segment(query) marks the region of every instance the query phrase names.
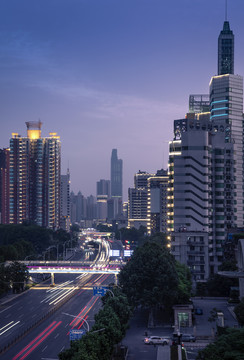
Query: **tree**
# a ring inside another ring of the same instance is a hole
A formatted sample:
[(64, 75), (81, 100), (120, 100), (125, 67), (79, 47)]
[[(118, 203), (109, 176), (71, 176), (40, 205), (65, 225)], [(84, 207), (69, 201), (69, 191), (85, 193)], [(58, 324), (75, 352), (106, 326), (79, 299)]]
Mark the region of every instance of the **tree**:
[(12, 262), (8, 267), (9, 280), (12, 282), (13, 286), (13, 292), (18, 292), (21, 290), (23, 291), (25, 282), (29, 277), (29, 275), (27, 267), (23, 264), (20, 263), (16, 261), (14, 262)]
[(178, 276), (179, 281), (178, 288), (177, 304), (182, 304), (189, 303), (189, 300), (191, 293), (192, 286), (191, 275), (189, 268), (187, 266), (176, 261), (175, 265)]
[(124, 336), (126, 331), (128, 322), (131, 314), (131, 310), (127, 297), (119, 290), (118, 292), (118, 289), (114, 288), (113, 291), (114, 296), (112, 298), (110, 292), (107, 292), (105, 296), (102, 297), (103, 306), (104, 305), (111, 307), (115, 313), (118, 317), (121, 325), (121, 329)]
[(131, 248), (135, 248), (135, 247), (143, 245), (148, 238), (145, 234), (146, 234), (146, 228), (142, 226), (141, 225), (139, 229), (134, 228), (134, 227), (130, 229), (126, 228), (120, 228), (122, 229), (116, 231), (115, 234), (115, 238), (122, 241), (124, 244), (126, 239), (127, 240), (130, 241)]
[(211, 296), (223, 296), (228, 297), (230, 294), (230, 288), (233, 286), (237, 286), (238, 284), (238, 279), (232, 279), (216, 274), (214, 274), (207, 282), (207, 287), (208, 295)]
[(80, 226), (77, 224), (72, 224), (70, 228), (71, 231), (74, 232), (79, 232), (80, 230)]
[(169, 308), (176, 302), (178, 292), (177, 288), (179, 283), (178, 276), (175, 266), (175, 260), (168, 250), (155, 243), (146, 242), (143, 246), (136, 249), (130, 260), (122, 269), (119, 274), (119, 282), (132, 305), (135, 306), (142, 305), (148, 307), (153, 307), (157, 305)]
[(219, 267), (218, 270), (221, 271), (236, 271), (238, 270), (236, 261), (234, 260), (228, 260), (224, 261)]
[(4, 264), (1, 264), (0, 267), (0, 295), (6, 292), (10, 289), (10, 284), (8, 272)]
[(167, 234), (160, 232), (152, 234), (149, 238), (148, 241), (153, 242), (155, 242), (159, 244), (160, 245), (167, 247), (169, 244), (169, 240), (167, 238)]
[(235, 306), (234, 311), (236, 315), (238, 321), (241, 326), (244, 326), (244, 298), (242, 298), (240, 303), (239, 304)]
[(198, 352), (197, 360), (242, 360), (244, 351), (244, 328), (238, 329), (228, 328), (223, 335), (219, 336), (217, 340), (213, 343), (209, 345), (204, 349)]
[(210, 312), (210, 315), (208, 319), (209, 322), (216, 322), (218, 318), (218, 313), (222, 311), (220, 310), (218, 310), (218, 309), (214, 307)]
[(124, 294), (119, 289), (115, 288), (113, 290), (113, 297), (107, 293), (102, 299), (103, 307), (95, 316), (95, 323), (90, 332), (86, 333), (80, 340), (71, 343), (71, 347), (59, 354), (59, 359), (62, 360), (105, 360), (110, 359), (115, 345), (123, 338), (130, 313), (130, 309), (128, 305), (128, 302)]

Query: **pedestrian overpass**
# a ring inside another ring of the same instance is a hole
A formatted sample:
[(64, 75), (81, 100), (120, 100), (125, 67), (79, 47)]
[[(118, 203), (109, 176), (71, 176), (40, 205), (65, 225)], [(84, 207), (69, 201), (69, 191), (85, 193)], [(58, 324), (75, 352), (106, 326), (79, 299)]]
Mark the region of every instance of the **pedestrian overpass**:
[[(54, 286), (55, 284), (54, 278), (54, 274), (80, 274), (84, 273), (91, 274), (100, 274), (115, 275), (115, 283), (117, 286), (117, 276), (120, 270), (120, 268), (110, 264), (111, 265), (105, 266), (107, 265), (98, 265), (96, 264), (84, 265), (84, 263), (75, 261), (50, 261), (48, 265), (47, 262), (41, 261), (23, 261), (20, 263), (24, 263), (27, 267), (30, 274), (36, 274), (34, 273), (45, 274), (51, 274), (51, 285)], [(108, 266), (115, 267), (110, 269)]]

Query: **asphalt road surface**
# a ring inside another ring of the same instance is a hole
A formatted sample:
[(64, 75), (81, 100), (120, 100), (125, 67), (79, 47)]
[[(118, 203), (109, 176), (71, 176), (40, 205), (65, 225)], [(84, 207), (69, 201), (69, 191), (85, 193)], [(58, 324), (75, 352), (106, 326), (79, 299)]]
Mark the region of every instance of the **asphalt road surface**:
[[(80, 288), (74, 291), (73, 296), (61, 307), (50, 316), (44, 320), (36, 327), (31, 329), (29, 333), (15, 344), (11, 346), (9, 350), (1, 355), (1, 360), (22, 360), (28, 357), (28, 360), (51, 359), (58, 359), (58, 353), (70, 345), (70, 338), (69, 333), (72, 328), (88, 330), (87, 327), (91, 328), (94, 323), (94, 316), (101, 307), (101, 301), (99, 296), (93, 296), (93, 285), (106, 285), (113, 282), (113, 275), (90, 275), (84, 276), (80, 279), (73, 279), (74, 283), (82, 282), (83, 286), (80, 283)], [(19, 333), (39, 316), (47, 311), (49, 307), (53, 308), (54, 303), (50, 305), (52, 301), (61, 295), (50, 295), (49, 290), (56, 290), (48, 288), (44, 289), (40, 285), (41, 289), (32, 289), (6, 305), (5, 309), (1, 309), (0, 336), (1, 348), (8, 343)], [(72, 275), (60, 275), (61, 279), (57, 277), (56, 284), (61, 280), (63, 282), (70, 281)], [(7, 325), (12, 322), (18, 324), (11, 328)], [(65, 316), (63, 313), (71, 314)], [(4, 330), (8, 330), (2, 334), (1, 334)], [(49, 299), (46, 303), (47, 297)]]

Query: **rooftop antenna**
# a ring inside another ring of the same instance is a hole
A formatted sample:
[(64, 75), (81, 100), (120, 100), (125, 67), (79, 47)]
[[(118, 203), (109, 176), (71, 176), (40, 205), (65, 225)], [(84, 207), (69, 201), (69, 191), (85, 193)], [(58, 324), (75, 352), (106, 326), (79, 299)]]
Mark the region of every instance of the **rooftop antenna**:
[(225, 21), (227, 21), (227, 0), (225, 0)]

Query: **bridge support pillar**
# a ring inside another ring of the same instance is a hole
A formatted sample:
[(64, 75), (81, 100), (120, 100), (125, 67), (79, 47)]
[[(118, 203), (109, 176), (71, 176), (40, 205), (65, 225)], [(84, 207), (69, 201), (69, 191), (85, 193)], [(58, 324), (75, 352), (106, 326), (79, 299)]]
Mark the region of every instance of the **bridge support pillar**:
[(51, 286), (55, 286), (54, 277), (54, 273), (51, 273)]
[(115, 276), (115, 286), (118, 286), (118, 277), (116, 273)]

